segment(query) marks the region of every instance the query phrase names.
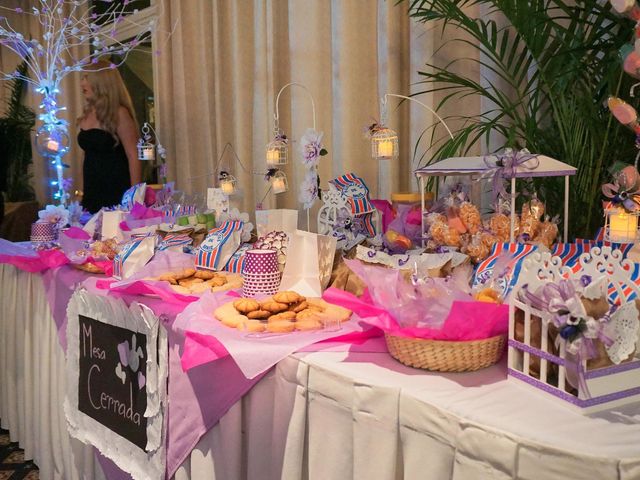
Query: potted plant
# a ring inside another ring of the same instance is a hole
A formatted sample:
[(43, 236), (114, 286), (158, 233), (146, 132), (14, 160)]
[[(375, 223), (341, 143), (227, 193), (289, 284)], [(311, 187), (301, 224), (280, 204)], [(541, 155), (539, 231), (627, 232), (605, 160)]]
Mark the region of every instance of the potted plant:
[[(12, 240), (28, 240), (30, 224), (37, 217), (38, 205), (35, 199), (35, 195), (31, 182), (32, 175), (29, 170), (32, 161), (31, 138), (31, 132), (35, 124), (35, 113), (23, 103), (27, 88), (26, 81), (18, 79), (13, 79), (7, 83), (9, 95), (6, 105), (5, 115), (0, 118), (0, 193), (3, 197), (0, 202), (7, 201), (4, 207), (5, 217), (0, 225), (0, 236)], [(17, 69), (23, 75), (27, 73), (27, 63), (22, 63)]]
[[(420, 73), (422, 90), (414, 94), (433, 93), (439, 109), (446, 105), (450, 110), (474, 97), (493, 107), (471, 118), (458, 118), (464, 125), (455, 132), (455, 139), (438, 143), (433, 160), (466, 154), (473, 147), (483, 143), (490, 152), (510, 147), (547, 155), (577, 167), (578, 173), (571, 186), (570, 229), (573, 235), (590, 235), (603, 223), (600, 186), (610, 174), (606, 171), (615, 161), (624, 159), (630, 164), (635, 156), (633, 134), (615, 121), (606, 107), (607, 96), (629, 91), (632, 81), (624, 73), (619, 51), (632, 37), (634, 23), (615, 14), (609, 2), (598, 0), (574, 1), (570, 0), (528, 1), (518, 0), (411, 0), (408, 13), (419, 21), (455, 31), (453, 37), (444, 47), (463, 45), (476, 51), (447, 65), (428, 64)], [(552, 216), (562, 204), (563, 185), (550, 178), (543, 196)], [(466, 71), (482, 71), (482, 80), (476, 75), (461, 73), (453, 63), (468, 62)]]

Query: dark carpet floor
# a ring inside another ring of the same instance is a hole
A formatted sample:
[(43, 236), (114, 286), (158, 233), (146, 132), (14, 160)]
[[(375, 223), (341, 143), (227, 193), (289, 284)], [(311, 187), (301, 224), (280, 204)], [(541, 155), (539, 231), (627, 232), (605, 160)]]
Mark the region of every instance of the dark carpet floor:
[(10, 442), (9, 431), (0, 428), (0, 480), (36, 480), (39, 478), (37, 465), (30, 461), (25, 461), (24, 456), (24, 451), (18, 447), (18, 443), (14, 442)]

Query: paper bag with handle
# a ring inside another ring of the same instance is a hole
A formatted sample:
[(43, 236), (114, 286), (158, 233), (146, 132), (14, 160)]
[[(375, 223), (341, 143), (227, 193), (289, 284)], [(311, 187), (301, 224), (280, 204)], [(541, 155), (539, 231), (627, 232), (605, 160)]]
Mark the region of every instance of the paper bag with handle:
[(273, 231), (282, 231), (289, 234), (295, 233), (298, 227), (298, 211), (289, 209), (274, 209), (270, 210), (257, 210), (256, 213), (257, 235), (261, 237)]
[(302, 295), (314, 297), (319, 297), (327, 286), (330, 279), (336, 246), (336, 238), (298, 230), (291, 236), (288, 251), (288, 258), (297, 260), (287, 262), (283, 274), (280, 290), (293, 290)]

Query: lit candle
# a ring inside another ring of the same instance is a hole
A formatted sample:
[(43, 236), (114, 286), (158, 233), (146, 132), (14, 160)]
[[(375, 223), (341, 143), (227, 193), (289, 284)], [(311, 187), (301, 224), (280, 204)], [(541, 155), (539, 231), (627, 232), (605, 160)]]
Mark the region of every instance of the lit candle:
[(392, 140), (383, 140), (378, 142), (378, 156), (381, 157), (392, 157), (394, 152), (394, 145)]
[(638, 227), (638, 216), (628, 214), (623, 210), (619, 209), (612, 211), (609, 215), (609, 239), (614, 242), (621, 243), (634, 243), (636, 239)]
[(287, 186), (284, 178), (274, 178), (272, 181), (272, 188), (275, 194), (278, 194), (283, 193), (287, 191)]
[(154, 160), (155, 154), (155, 150), (153, 146), (147, 146), (142, 148), (142, 159), (145, 160)]
[(235, 186), (232, 180), (222, 180), (220, 183), (220, 187), (222, 191), (225, 195), (229, 195), (233, 194), (235, 190)]
[(266, 155), (267, 164), (274, 165), (278, 164), (279, 162), (279, 150), (277, 149), (268, 149)]
[(59, 142), (53, 139), (49, 139), (47, 143), (47, 150), (48, 150), (52, 152), (58, 152), (60, 147)]

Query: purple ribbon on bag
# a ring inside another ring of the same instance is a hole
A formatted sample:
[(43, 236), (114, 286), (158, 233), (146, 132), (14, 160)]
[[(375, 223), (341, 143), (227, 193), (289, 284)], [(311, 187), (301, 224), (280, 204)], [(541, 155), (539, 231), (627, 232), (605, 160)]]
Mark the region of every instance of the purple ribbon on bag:
[[(482, 177), (485, 178), (492, 177), (493, 193), (494, 204), (500, 196), (506, 196), (507, 192), (504, 186), (504, 179), (511, 179), (517, 176), (519, 166), (531, 170), (535, 170), (539, 165), (539, 161), (536, 155), (530, 153), (526, 150), (522, 150), (518, 151), (510, 149), (506, 149), (502, 154), (485, 156), (483, 159), (487, 169)], [(527, 163), (533, 160), (530, 164)], [(495, 161), (493, 159), (497, 157)]]

